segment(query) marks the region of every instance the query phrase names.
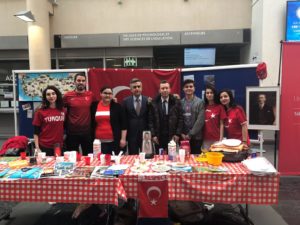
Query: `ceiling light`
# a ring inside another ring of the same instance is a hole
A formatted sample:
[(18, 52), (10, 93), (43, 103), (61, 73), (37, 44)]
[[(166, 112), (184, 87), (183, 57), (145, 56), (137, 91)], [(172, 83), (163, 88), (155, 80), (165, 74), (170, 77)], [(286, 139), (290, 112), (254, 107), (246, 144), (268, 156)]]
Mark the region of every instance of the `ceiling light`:
[(18, 17), (18, 18), (27, 22), (34, 22), (35, 20), (35, 19), (31, 11), (27, 10), (28, 11), (21, 11), (15, 14), (14, 16)]

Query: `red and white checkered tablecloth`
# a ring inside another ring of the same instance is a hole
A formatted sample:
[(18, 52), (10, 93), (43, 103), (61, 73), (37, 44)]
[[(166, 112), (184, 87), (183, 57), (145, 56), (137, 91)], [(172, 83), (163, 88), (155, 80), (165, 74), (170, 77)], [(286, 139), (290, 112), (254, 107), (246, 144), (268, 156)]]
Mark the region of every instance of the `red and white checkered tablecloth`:
[[(118, 199), (121, 198), (126, 200), (126, 194), (120, 179), (116, 178), (99, 178), (95, 179), (77, 178), (43, 178), (41, 179), (14, 179), (16, 180), (7, 179), (0, 180), (0, 201), (15, 201), (19, 202), (23, 201), (28, 202), (52, 202), (75, 203), (111, 204), (118, 205)], [(55, 160), (54, 160), (46, 164), (37, 165), (43, 167), (53, 167), (55, 163)], [(85, 166), (84, 161), (77, 162), (77, 166)], [(91, 165), (99, 165), (98, 161), (94, 161)]]
[[(197, 172), (198, 173), (172, 173), (168, 175), (169, 199), (172, 200), (182, 200), (208, 202), (233, 203), (248, 204), (264, 204), (266, 205), (278, 203), (279, 181), (279, 174), (272, 176), (265, 176), (261, 177), (252, 175), (241, 163), (223, 163), (222, 166), (227, 168), (229, 172), (223, 173)], [(129, 168), (124, 175), (120, 177), (128, 198), (137, 198), (137, 194), (138, 174), (132, 173)], [(193, 155), (187, 163), (195, 166), (201, 164), (194, 160)], [(132, 162), (136, 156), (126, 156), (133, 159)], [(206, 162), (201, 165), (207, 166)], [(158, 157), (152, 160), (157, 161)]]

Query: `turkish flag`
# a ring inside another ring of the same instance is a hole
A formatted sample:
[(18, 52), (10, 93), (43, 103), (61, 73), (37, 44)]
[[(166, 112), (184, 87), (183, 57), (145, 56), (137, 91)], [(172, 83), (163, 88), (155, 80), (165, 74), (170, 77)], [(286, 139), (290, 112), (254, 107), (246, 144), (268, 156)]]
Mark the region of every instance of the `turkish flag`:
[(139, 209), (139, 218), (168, 218), (168, 182), (166, 176), (146, 176), (141, 179), (139, 179), (138, 186)]
[(130, 81), (132, 78), (136, 78), (140, 79), (143, 85), (143, 89), (142, 94), (146, 96), (154, 98), (158, 94), (160, 82), (161, 80), (165, 80), (170, 83), (171, 91), (172, 94), (176, 93), (180, 95), (180, 87), (181, 77), (179, 69), (169, 70), (140, 69), (100, 69), (97, 68), (93, 69), (89, 69), (88, 74), (88, 80), (89, 90), (93, 92), (98, 101), (100, 97), (100, 89), (104, 86), (112, 87), (114, 96), (118, 99), (118, 102), (122, 102), (123, 98), (131, 95), (130, 86)]

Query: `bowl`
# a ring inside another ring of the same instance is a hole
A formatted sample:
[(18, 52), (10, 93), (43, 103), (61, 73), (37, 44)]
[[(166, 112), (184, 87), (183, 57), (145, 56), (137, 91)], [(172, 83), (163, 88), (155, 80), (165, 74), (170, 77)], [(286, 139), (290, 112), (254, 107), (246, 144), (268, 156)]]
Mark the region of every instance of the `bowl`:
[(207, 152), (206, 155), (208, 164), (212, 165), (217, 166), (221, 165), (222, 161), (222, 158), (225, 156), (221, 153), (217, 152)]

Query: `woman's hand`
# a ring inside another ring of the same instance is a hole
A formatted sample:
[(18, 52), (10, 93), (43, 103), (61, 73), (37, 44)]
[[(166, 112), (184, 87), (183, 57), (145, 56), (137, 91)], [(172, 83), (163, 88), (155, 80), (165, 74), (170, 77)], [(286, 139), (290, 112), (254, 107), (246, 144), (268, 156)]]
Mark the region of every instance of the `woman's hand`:
[(121, 139), (120, 142), (119, 146), (121, 147), (119, 148), (124, 148), (126, 145), (127, 144), (125, 139)]

